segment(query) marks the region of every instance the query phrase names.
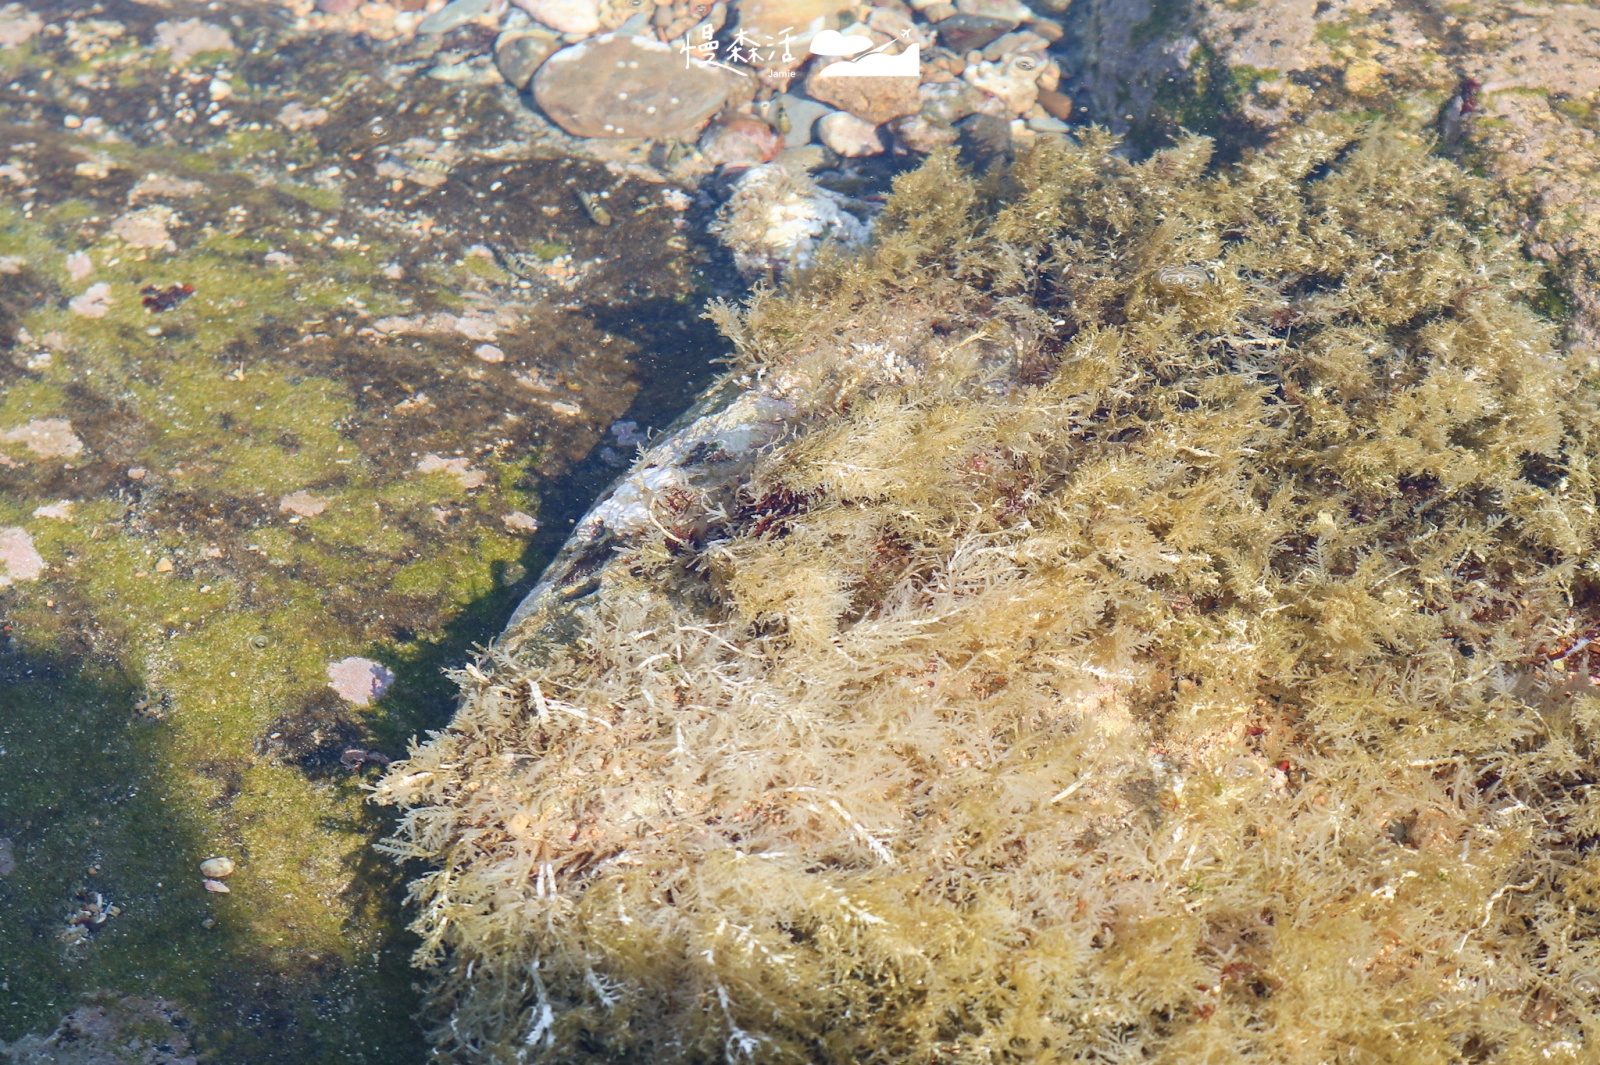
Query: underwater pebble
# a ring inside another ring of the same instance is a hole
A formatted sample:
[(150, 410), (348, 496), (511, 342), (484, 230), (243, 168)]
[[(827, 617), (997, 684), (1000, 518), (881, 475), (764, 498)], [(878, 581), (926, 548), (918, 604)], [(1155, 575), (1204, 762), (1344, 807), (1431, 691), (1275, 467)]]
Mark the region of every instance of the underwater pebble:
[(850, 113), (841, 111), (822, 116), (816, 123), (817, 134), (822, 143), (842, 157), (855, 158), (882, 154), (885, 150), (885, 146), (874, 125), (861, 119)]
[(188, 19), (176, 22), (163, 22), (156, 25), (155, 49), (168, 51), (171, 64), (180, 64), (197, 54), (219, 51), (234, 52), (236, 48), (231, 36), (225, 29), (198, 19)]
[(500, 363), (505, 361), (504, 351), (494, 345), (485, 343), (478, 346), (474, 351), (475, 356), (486, 363)]
[(429, 16), (418, 25), (416, 32), (422, 35), (437, 35), (447, 33), (488, 13), (493, 5), (493, 0), (454, 0), (440, 10)]
[(169, 573), (173, 571), (174, 565), (171, 559), (167, 557), (163, 557), (156, 563), (155, 570), (158, 573)]
[(70, 519), (73, 504), (69, 501), (61, 501), (57, 503), (39, 506), (32, 512), (32, 516), (36, 518), (63, 520)]
[(507, 84), (520, 91), (526, 88), (544, 61), (561, 48), (560, 39), (552, 33), (533, 33), (503, 34), (497, 41), (494, 54), (496, 67)]
[(742, 166), (770, 162), (783, 147), (781, 135), (768, 123), (749, 115), (729, 111), (713, 121), (699, 138), (698, 147), (707, 163), (713, 166)]
[(292, 102), (282, 107), (277, 113), (276, 121), (285, 128), (292, 132), (319, 126), (328, 121), (329, 113), (325, 108), (317, 107), (308, 108), (297, 102)]
[(817, 101), (795, 93), (786, 93), (774, 98), (773, 110), (786, 116), (789, 129), (784, 135), (786, 148), (801, 147), (811, 142), (816, 122), (827, 114), (833, 113), (834, 109)]
[(44, 571), (45, 561), (36, 549), (28, 532), (20, 527), (0, 528), (0, 587), (5, 587), (15, 582), (36, 580)]
[(83, 450), (83, 443), (75, 434), (68, 420), (55, 418), (31, 420), (23, 425), (0, 433), (0, 444), (21, 444), (41, 458), (64, 457), (74, 457)]
[(208, 878), (203, 881), (204, 888), (209, 892), (226, 894), (231, 892), (227, 885), (218, 880)]
[(420, 458), (415, 469), (422, 473), (448, 473), (454, 475), (465, 489), (477, 488), (486, 482), (487, 474), (483, 471), (472, 468), (468, 459), (464, 457), (446, 458), (430, 453)]
[(77, 282), (82, 280), (93, 272), (94, 267), (90, 256), (83, 252), (76, 252), (67, 256), (65, 265), (71, 280)]
[(43, 20), (37, 15), (30, 12), (13, 10), (9, 6), (5, 12), (0, 12), (0, 48), (16, 47), (26, 42), (43, 28)]
[(235, 871), (236, 865), (230, 858), (218, 856), (209, 858), (201, 862), (199, 867), (204, 877), (215, 879), (224, 879), (229, 876)]
[(102, 318), (108, 313), (112, 301), (110, 285), (102, 282), (91, 286), (82, 294), (69, 301), (69, 309), (78, 316), (94, 319)]
[(327, 668), (330, 686), (340, 697), (357, 706), (367, 706), (384, 695), (395, 679), (392, 671), (377, 662), (363, 657), (351, 656), (330, 664)]
[(125, 213), (113, 220), (110, 230), (133, 248), (166, 248), (173, 244), (167, 227), (174, 221), (175, 211), (163, 205), (154, 205)]
[(313, 517), (325, 512), (328, 501), (304, 490), (284, 495), (279, 502), (279, 510), (303, 517)]
[(863, 121), (875, 126), (894, 119), (917, 113), (920, 108), (919, 79), (914, 76), (841, 76), (828, 73), (837, 63), (815, 66), (806, 81), (805, 92), (813, 99), (851, 113)]
[(530, 14), (537, 22), (561, 33), (586, 35), (595, 33), (601, 28), (600, 5), (597, 0), (512, 0), (513, 5)]
[(536, 518), (522, 511), (517, 510), (503, 516), (502, 520), (511, 529), (527, 532), (536, 532), (541, 525)]
[(670, 45), (652, 38), (605, 34), (561, 50), (544, 62), (533, 81), (533, 95), (540, 109), (565, 131), (579, 137), (612, 138), (646, 138), (691, 135), (721, 108), (731, 88), (729, 77), (716, 67), (688, 66)]

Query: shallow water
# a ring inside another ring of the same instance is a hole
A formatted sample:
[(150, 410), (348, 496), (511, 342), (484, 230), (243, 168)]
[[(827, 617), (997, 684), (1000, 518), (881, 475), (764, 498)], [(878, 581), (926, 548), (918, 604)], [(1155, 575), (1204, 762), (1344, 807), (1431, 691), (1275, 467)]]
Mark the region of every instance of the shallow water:
[[(400, 900), (406, 874), (369, 850), (386, 825), (361, 790), (382, 759), (402, 756), (409, 738), (448, 719), (454, 690), (443, 674), (494, 633), (587, 502), (630, 456), (639, 433), (665, 425), (710, 378), (723, 344), (698, 314), (706, 296), (734, 287), (729, 269), (700, 242), (695, 206), (666, 186), (548, 153), (529, 139), (503, 86), (452, 85), (421, 77), (399, 44), (299, 35), (275, 8), (247, 3), (29, 3), (48, 29), (0, 58), (0, 531), (14, 573), (35, 552), (43, 571), (0, 590), (0, 839), (10, 840), (15, 869), (0, 879), (0, 1041), (49, 1030), (91, 990), (164, 997), (183, 1003), (195, 1047), (207, 1056), (250, 1062), (415, 1060), (422, 1052)], [(150, 44), (159, 23), (194, 16), (228, 32), (237, 50), (202, 52), (177, 65)], [(355, 655), (394, 675), (386, 697), (362, 707), (329, 688), (328, 665)], [(224, 893), (208, 890), (197, 865), (215, 854), (237, 862)], [(594, 224), (576, 192), (604, 195), (613, 225)], [(289, 103), (323, 120), (288, 130), (280, 115)]]

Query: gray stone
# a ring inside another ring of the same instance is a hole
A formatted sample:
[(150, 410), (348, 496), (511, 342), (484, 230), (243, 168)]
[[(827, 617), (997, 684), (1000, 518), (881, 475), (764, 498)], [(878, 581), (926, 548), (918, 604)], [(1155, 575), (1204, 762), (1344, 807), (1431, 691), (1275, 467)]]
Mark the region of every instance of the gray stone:
[(822, 103), (795, 93), (786, 93), (774, 98), (773, 105), (774, 119), (779, 108), (787, 118), (789, 129), (784, 135), (786, 148), (797, 148), (810, 143), (814, 138), (814, 128), (816, 121), (835, 110)]
[(729, 76), (717, 67), (690, 65), (669, 45), (652, 38), (606, 34), (558, 51), (544, 62), (533, 79), (533, 95), (540, 109), (563, 129), (575, 136), (605, 138), (661, 138), (675, 136), (690, 140), (722, 106), (730, 91)]
[(995, 40), (1016, 29), (1018, 22), (970, 14), (957, 14), (935, 23), (935, 29), (939, 43), (949, 51), (961, 55), (984, 48)]
[(424, 19), (417, 27), (417, 33), (426, 35), (443, 34), (487, 14), (493, 5), (493, 0), (453, 0), (450, 4)]
[(541, 65), (562, 46), (556, 35), (542, 32), (530, 32), (515, 35), (503, 34), (495, 49), (495, 63), (506, 83), (519, 91), (526, 88)]
[(830, 149), (820, 144), (808, 144), (798, 147), (792, 147), (780, 152), (775, 162), (793, 173), (803, 172), (812, 172), (836, 165), (838, 158)]

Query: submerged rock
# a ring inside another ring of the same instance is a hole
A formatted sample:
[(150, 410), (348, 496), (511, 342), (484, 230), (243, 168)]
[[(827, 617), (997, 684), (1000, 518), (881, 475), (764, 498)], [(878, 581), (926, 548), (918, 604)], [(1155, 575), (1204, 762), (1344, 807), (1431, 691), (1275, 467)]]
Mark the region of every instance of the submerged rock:
[(0, 589), (19, 581), (37, 580), (45, 570), (45, 561), (35, 547), (31, 536), (26, 530), (19, 527), (0, 528)]
[(808, 266), (819, 244), (830, 239), (846, 247), (860, 244), (869, 234), (869, 226), (844, 208), (845, 199), (815, 184), (809, 177), (776, 164), (749, 168), (735, 183), (733, 192), (709, 230), (731, 250), (739, 270), (748, 278), (780, 276), (792, 268)]
[(648, 37), (605, 34), (559, 51), (546, 60), (533, 79), (533, 95), (540, 109), (561, 127), (574, 136), (608, 138), (693, 137), (728, 97), (730, 76), (715, 67), (686, 64), (670, 45)]
[(393, 673), (386, 667), (368, 658), (351, 656), (330, 664), (327, 668), (329, 685), (340, 697), (357, 706), (367, 706), (384, 695), (395, 679)]
[(718, 317), (739, 346), (736, 368), (589, 513), (496, 645), (463, 672), (454, 722), (388, 769), (377, 796), (407, 810), (392, 853), (433, 866), (414, 885), (440, 1055), (639, 1061), (641, 1045), (811, 1062), (963, 1060), (1230, 1060), (1458, 1060), (1461, 1046), (1513, 1047), (1556, 1059), (1592, 1038), (1594, 911), (1590, 795), (1571, 789), (1575, 744), (1600, 742), (1587, 671), (1554, 665), (1588, 644), (1585, 567), (1598, 550), (1596, 366), (1554, 348), (1555, 329), (1524, 301), (1536, 272), (1492, 217), (1494, 190), (1400, 132), (1367, 138), (1332, 123), (1299, 130), (1218, 176), (1201, 138), (1131, 165), (1102, 131), (1022, 152), (1003, 183), (967, 178), (945, 153), (898, 183), (874, 246)]

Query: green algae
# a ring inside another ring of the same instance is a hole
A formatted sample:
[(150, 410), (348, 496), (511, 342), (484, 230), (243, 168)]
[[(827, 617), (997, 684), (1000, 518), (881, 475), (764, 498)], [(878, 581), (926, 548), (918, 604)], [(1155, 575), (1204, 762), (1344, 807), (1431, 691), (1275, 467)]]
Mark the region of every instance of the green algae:
[[(640, 388), (654, 371), (642, 347), (664, 329), (691, 335), (666, 393), (691, 393), (717, 348), (682, 301), (706, 286), (665, 214), (636, 219), (627, 235), (631, 266), (601, 261), (584, 280), (603, 313), (556, 309), (580, 300), (557, 286), (517, 287), (469, 245), (558, 246), (587, 261), (604, 260), (604, 232), (569, 233), (578, 212), (553, 219), (528, 205), (570, 196), (569, 181), (615, 184), (598, 168), (552, 160), (466, 158), (443, 188), (392, 190), (346, 152), (382, 121), (395, 141), (451, 123), (494, 145), (513, 127), (496, 101), (465, 97), (425, 80), (398, 93), (376, 77), (382, 58), (358, 41), (306, 46), (245, 5), (233, 27), (241, 53), (193, 57), (178, 71), (147, 49), (116, 49), (82, 59), (43, 39), (0, 56), (13, 83), (0, 89), (11, 159), (33, 179), (28, 192), (0, 184), (0, 253), (23, 264), (0, 278), (0, 433), (43, 419), (66, 419), (84, 447), (73, 457), (39, 457), (20, 444), (0, 444), (0, 527), (23, 527), (49, 567), (40, 579), (0, 589), (0, 836), (16, 843), (19, 871), (0, 885), (0, 1040), (49, 1029), (91, 989), (159, 995), (180, 1003), (206, 1061), (404, 1061), (420, 1055), (406, 937), (396, 916), (400, 874), (368, 853), (388, 822), (364, 801), (363, 774), (340, 765), (348, 749), (400, 756), (412, 735), (443, 723), (454, 697), (442, 670), (493, 633), (551, 545), (504, 520), (516, 510), (556, 527), (590, 482), (564, 490), (562, 478), (617, 416), (664, 413)], [(532, 323), (503, 329), (504, 365), (474, 359), (476, 341), (443, 331), (384, 333), (378, 320), (488, 307)], [(146, 107), (226, 72), (237, 89), (233, 126), (146, 128)], [(98, 78), (94, 104), (121, 135), (116, 141), (62, 131), (59, 119), (28, 121), (30, 92), (88, 115), (67, 74)], [(328, 688), (327, 664), (354, 654), (383, 663), (396, 677), (389, 695), (370, 707), (344, 702)], [(169, 245), (136, 248), (113, 230), (114, 221), (151, 206), (170, 208)], [(289, 135), (272, 118), (289, 94), (330, 108), (326, 126)], [(74, 906), (97, 891), (121, 911), (85, 936), (64, 938)], [(204, 890), (197, 863), (219, 853), (239, 863), (224, 895)], [(141, 290), (185, 283), (195, 292), (169, 311), (147, 311)], [(87, 318), (68, 303), (97, 283), (110, 287), (104, 316)], [(519, 374), (560, 387), (559, 411), (517, 381)], [(424, 456), (464, 460), (468, 475), (417, 470)], [(625, 296), (639, 262), (652, 263), (642, 295)], [(154, 12), (118, 10), (146, 38)], [(66, 258), (85, 252), (93, 271), (74, 281)], [(310, 171), (337, 158), (344, 173), (327, 181)], [(172, 184), (134, 192), (153, 173)], [(67, 500), (64, 518), (35, 514)]]

